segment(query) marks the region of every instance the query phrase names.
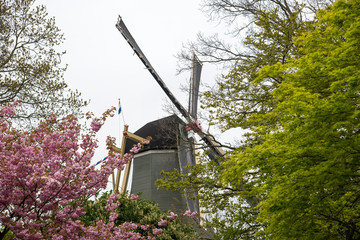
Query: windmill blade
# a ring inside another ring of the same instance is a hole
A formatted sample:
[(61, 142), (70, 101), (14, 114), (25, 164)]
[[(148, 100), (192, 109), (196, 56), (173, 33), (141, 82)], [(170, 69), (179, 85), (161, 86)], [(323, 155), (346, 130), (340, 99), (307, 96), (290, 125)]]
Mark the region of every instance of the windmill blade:
[(162, 80), (143, 53), (130, 33), (124, 23), (121, 17), (119, 15), (118, 22), (116, 23), (116, 27), (120, 32), (134, 51), (137, 56), (138, 56), (150, 73), (155, 79), (162, 89), (182, 115), (188, 122), (188, 124), (200, 137), (210, 149), (209, 157), (218, 163), (217, 157), (220, 157), (224, 155), (224, 152), (221, 150), (213, 139), (203, 132), (197, 127), (189, 113), (185, 109), (175, 97)]
[(192, 66), (192, 73), (190, 83), (189, 105), (189, 114), (195, 119), (197, 119), (198, 97), (199, 95), (199, 90), (200, 80), (201, 76), (202, 64), (193, 51)]
[(121, 17), (119, 15), (118, 23), (117, 21), (116, 27), (120, 32), (132, 48), (136, 54), (140, 59), (148, 70), (158, 83), (163, 90), (183, 116), (187, 119), (187, 121), (191, 122), (191, 119), (189, 115), (185, 109), (175, 97), (172, 93), (167, 87), (150, 63), (137, 44), (135, 40), (130, 33), (124, 23)]

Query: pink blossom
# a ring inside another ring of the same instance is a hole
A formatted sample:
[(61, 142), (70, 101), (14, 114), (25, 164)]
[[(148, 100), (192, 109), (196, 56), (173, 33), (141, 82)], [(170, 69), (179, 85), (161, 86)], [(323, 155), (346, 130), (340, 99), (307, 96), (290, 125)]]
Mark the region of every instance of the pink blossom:
[(197, 212), (192, 212), (190, 216), (192, 218), (196, 217), (198, 214)]
[[(7, 186), (0, 188), (0, 200), (2, 207), (7, 211), (0, 213), (0, 221), (2, 225), (9, 226), (18, 239), (46, 239), (50, 236), (55, 240), (71, 239), (155, 239), (150, 232), (146, 232), (143, 236), (137, 231), (138, 225), (134, 223), (128, 222), (116, 227), (114, 223), (118, 216), (116, 209), (120, 204), (119, 199), (120, 195), (113, 194), (108, 198), (106, 208), (109, 212), (109, 222), (97, 221), (95, 226), (87, 226), (78, 219), (84, 215), (84, 199), (90, 198), (102, 189), (106, 188), (109, 176), (115, 168), (120, 169), (133, 158), (133, 154), (126, 154), (122, 159), (120, 154), (110, 153), (107, 160), (98, 168), (91, 166), (91, 161), (97, 147), (95, 134), (103, 124), (107, 116), (111, 116), (111, 110), (105, 112), (101, 118), (93, 120), (91, 124), (92, 131), (81, 133), (81, 128), (76, 117), (70, 115), (59, 121), (54, 115), (49, 117), (32, 130), (26, 132), (13, 126), (8, 118), (15, 112), (12, 106), (2, 106), (0, 110), (0, 159), (4, 160), (0, 167), (1, 176), (0, 186)], [(151, 225), (141, 225), (141, 229), (149, 231)], [(162, 229), (154, 229), (154, 235), (162, 234)], [(46, 226), (46, 236), (40, 229), (48, 223), (52, 223)], [(142, 144), (135, 146), (136, 151), (140, 150)], [(132, 195), (130, 199), (135, 200), (140, 196)], [(108, 145), (112, 144), (114, 139), (108, 139)], [(14, 102), (14, 106), (19, 104)]]
[[(12, 107), (1, 107), (0, 130), (0, 159), (4, 159), (4, 164), (0, 165), (1, 176), (0, 181), (1, 186), (8, 186), (0, 189), (0, 201), (4, 209), (7, 209), (7, 214), (0, 214), (0, 223), (10, 227), (15, 235), (23, 239), (45, 239), (40, 229), (46, 222), (54, 223), (47, 228), (47, 236), (54, 236), (54, 239), (62, 239), (60, 235), (67, 239), (73, 239), (80, 234), (90, 234), (91, 230), (77, 219), (84, 214), (82, 197), (89, 198), (101, 189), (106, 187), (109, 176), (113, 171), (115, 165), (119, 166), (120, 157), (116, 156), (110, 161), (103, 164), (100, 169), (90, 168), (91, 158), (93, 157), (96, 146), (96, 141), (94, 133), (83, 134), (82, 143), (77, 140), (81, 139), (80, 132), (81, 127), (74, 116), (68, 116), (54, 125), (54, 121), (57, 121), (55, 116), (51, 116), (32, 130), (26, 132), (13, 126), (7, 118), (13, 113)], [(103, 227), (96, 226), (104, 230), (112, 228), (111, 222)], [(115, 208), (118, 203), (111, 203), (110, 209)], [(117, 214), (111, 213), (111, 219), (115, 218)], [(98, 127), (95, 121), (93, 126)]]
[(114, 210), (120, 206), (120, 202), (118, 201), (115, 203), (111, 203), (106, 205), (105, 208), (106, 210), (110, 211)]
[(99, 119), (95, 118), (95, 120), (94, 118), (90, 126), (93, 131), (98, 132), (103, 124), (104, 123), (101, 123)]
[(147, 231), (149, 229), (150, 225), (146, 224), (147, 225), (141, 225), (141, 229), (145, 231)]
[(139, 152), (139, 148), (138, 147), (134, 147), (129, 150), (131, 153), (137, 154)]
[(192, 212), (189, 210), (185, 211), (186, 212), (182, 215), (192, 218), (193, 218), (197, 216), (199, 214), (196, 212)]
[(168, 216), (166, 217), (172, 220), (175, 220), (178, 216), (179, 215), (172, 213), (174, 212), (170, 212), (170, 216)]
[(126, 222), (121, 225), (127, 229), (132, 230), (138, 229), (136, 228), (138, 227), (137, 224), (130, 222)]
[(165, 220), (161, 219), (158, 223), (158, 226), (163, 227), (167, 226), (167, 223), (169, 223)]
[(15, 115), (15, 111), (14, 111), (13, 107), (9, 106), (3, 106), (0, 111), (0, 114), (5, 116), (10, 117), (14, 115)]
[(192, 212), (189, 210), (185, 211), (186, 212), (182, 215), (190, 217)]
[(118, 216), (118, 213), (114, 212), (111, 212), (109, 217), (109, 221), (115, 221)]
[(115, 193), (111, 194), (107, 200), (107, 201), (109, 204), (113, 203), (113, 201), (121, 196), (120, 194), (113, 194)]
[(131, 200), (136, 200), (140, 197), (138, 195), (132, 194), (131, 195)]
[(158, 235), (162, 234), (163, 230), (163, 229), (154, 228), (152, 231), (152, 232), (154, 235)]

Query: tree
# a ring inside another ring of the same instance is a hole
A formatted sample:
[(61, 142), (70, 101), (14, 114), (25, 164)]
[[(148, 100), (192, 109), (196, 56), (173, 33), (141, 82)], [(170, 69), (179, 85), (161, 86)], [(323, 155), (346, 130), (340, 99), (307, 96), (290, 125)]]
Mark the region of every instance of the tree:
[[(95, 133), (100, 127), (102, 123), (112, 112), (106, 111), (101, 119), (94, 119), (92, 123), (92, 130), (87, 134), (80, 135), (80, 127), (75, 117), (70, 115), (57, 123), (56, 116), (51, 116), (36, 128), (30, 131), (20, 130), (12, 126), (8, 119), (15, 114), (13, 106), (3, 106), (1, 110), (0, 127), (0, 170), (1, 174), (0, 185), (0, 224), (5, 227), (0, 234), (1, 240), (10, 229), (18, 238), (34, 239), (47, 238), (60, 234), (64, 236), (70, 236), (79, 230), (80, 226), (76, 219), (83, 214), (82, 206), (87, 199), (92, 196), (100, 189), (106, 187), (108, 177), (114, 167), (118, 167), (124, 163), (119, 157), (113, 154), (109, 157), (109, 161), (98, 170), (93, 166), (89, 166), (96, 147)], [(15, 105), (20, 106), (17, 101)]]
[[(84, 228), (78, 217), (84, 214), (82, 207), (88, 198), (92, 196), (102, 188), (106, 187), (108, 177), (115, 167), (121, 167), (129, 158), (120, 159), (117, 154), (111, 153), (106, 163), (98, 170), (93, 166), (89, 166), (96, 147), (95, 133), (99, 130), (103, 122), (111, 113), (110, 109), (100, 119), (94, 118), (91, 125), (92, 130), (86, 134), (80, 135), (80, 127), (75, 117), (70, 115), (59, 122), (55, 116), (51, 116), (37, 127), (30, 131), (20, 130), (12, 126), (9, 118), (16, 114), (12, 106), (2, 106), (0, 114), (0, 129), (0, 170), (1, 174), (0, 185), (0, 221), (3, 228), (0, 234), (0, 240), (11, 230), (16, 237), (22, 239), (38, 239), (49, 238), (58, 239), (62, 237), (73, 238), (82, 232), (89, 233)], [(20, 105), (16, 101), (14, 105)]]
[(63, 42), (63, 36), (58, 28), (55, 24), (55, 18), (48, 18), (45, 6), (35, 6), (35, 0), (0, 0), (0, 104), (3, 105), (19, 99), (22, 103), (22, 107), (13, 118), (16, 118), (21, 125), (33, 126), (51, 113), (55, 114), (60, 117), (64, 117), (69, 114), (79, 114), (81, 108), (87, 103), (80, 99), (80, 94), (76, 91), (71, 91), (67, 86), (63, 79), (63, 74), (66, 69), (61, 63), (61, 57), (64, 53), (57, 50), (59, 45)]
[(359, 82), (360, 70), (358, 62), (359, 55), (360, 5), (358, 1), (345, 1), (339, 0), (331, 8), (319, 12), (317, 21), (311, 30), (295, 40), (304, 56), (295, 59), (288, 63), (264, 67), (259, 73), (258, 82), (269, 76), (281, 76), (283, 81), (272, 95), (276, 104), (276, 109), (261, 117), (275, 122), (267, 132), (263, 131), (266, 126), (254, 130), (253, 135), (261, 135), (263, 143), (253, 146), (246, 146), (227, 163), (228, 168), (224, 173), (229, 179), (236, 173), (244, 179), (249, 179), (249, 175), (256, 169), (256, 174), (252, 174), (252, 193), (262, 198), (259, 207), (260, 214), (259, 219), (267, 225), (265, 233), (275, 239), (356, 239), (360, 238), (359, 191), (359, 113)]
[[(284, 61), (269, 61), (267, 66), (259, 66), (250, 79), (242, 76), (247, 73), (242, 67), (237, 67), (227, 76), (224, 83), (219, 83), (222, 93), (215, 104), (216, 119), (226, 129), (239, 126), (249, 130), (241, 144), (235, 151), (228, 152), (226, 158), (218, 165), (208, 163), (190, 168), (192, 172), (189, 176), (173, 173), (166, 174), (166, 179), (162, 181), (162, 186), (178, 189), (182, 187), (200, 190), (200, 197), (210, 213), (222, 211), (232, 214), (230, 218), (222, 217), (213, 219), (212, 225), (216, 227), (219, 238), (248, 239), (260, 238), (271, 239), (359, 239), (359, 139), (358, 135), (359, 69), (358, 61), (359, 55), (359, 1), (338, 1), (332, 6), (320, 11), (314, 21), (309, 23), (304, 31), (299, 33), (293, 43), (295, 52)], [(250, 91), (242, 91), (243, 81), (246, 81)], [(245, 107), (254, 99), (255, 103), (253, 109)], [(244, 114), (240, 111), (244, 108), (248, 112)], [(237, 102), (231, 103), (231, 96)]]
[(270, 77), (258, 84), (252, 84), (262, 66), (272, 65), (278, 62), (285, 63), (292, 57), (300, 54), (293, 42), (293, 37), (307, 30), (312, 21), (311, 12), (306, 4), (301, 2), (284, 0), (237, 1), (229, 0), (207, 0), (205, 4), (209, 12), (214, 16), (225, 19), (230, 19), (231, 26), (247, 19), (245, 26), (235, 27), (232, 34), (237, 38), (236, 42), (242, 42), (241, 46), (228, 44), (216, 36), (199, 38), (199, 43), (193, 45), (195, 51), (207, 61), (212, 62), (223, 62), (230, 66), (231, 70), (221, 78), (213, 88), (205, 92), (202, 101), (204, 109), (210, 109), (209, 116), (211, 124), (217, 125), (223, 130), (239, 127), (246, 129), (257, 123), (259, 119), (251, 119), (252, 113), (265, 113), (272, 108), (271, 93), (282, 81), (281, 77)]

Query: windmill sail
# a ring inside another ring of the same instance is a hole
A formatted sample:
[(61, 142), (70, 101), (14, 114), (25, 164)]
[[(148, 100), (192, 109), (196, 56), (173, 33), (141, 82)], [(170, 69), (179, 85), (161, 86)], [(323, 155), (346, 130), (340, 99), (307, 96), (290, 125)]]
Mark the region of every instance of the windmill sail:
[(192, 65), (192, 74), (190, 84), (189, 104), (189, 112), (191, 116), (195, 119), (197, 119), (197, 118), (198, 99), (200, 80), (201, 76), (202, 64), (196, 56), (194, 52), (193, 54)]
[(117, 23), (116, 26), (123, 36), (125, 38), (136, 54), (140, 59), (148, 70), (158, 83), (163, 90), (183, 116), (184, 116), (188, 121), (192, 119), (189, 116), (189, 115), (185, 109), (175, 97), (165, 84), (157, 73), (148, 60), (137, 44), (135, 40), (130, 33), (124, 23), (120, 15)]
[(222, 156), (224, 155), (223, 151), (219, 148), (214, 140), (196, 127), (194, 127), (194, 123), (193, 119), (183, 106), (179, 102), (168, 88), (154, 69), (137, 44), (135, 40), (130, 33), (124, 23), (120, 15), (117, 23), (116, 27), (120, 32), (134, 51), (157, 82), (175, 106), (183, 116), (187, 120), (189, 125), (193, 127), (193, 129), (200, 137), (210, 149), (209, 157), (215, 161), (218, 162), (216, 158), (218, 156)]

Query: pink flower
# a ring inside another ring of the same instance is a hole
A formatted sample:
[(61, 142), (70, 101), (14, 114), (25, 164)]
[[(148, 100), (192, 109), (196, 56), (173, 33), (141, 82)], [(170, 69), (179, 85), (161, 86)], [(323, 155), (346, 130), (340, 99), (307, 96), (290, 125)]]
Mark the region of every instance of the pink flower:
[(197, 216), (197, 212), (192, 212), (194, 213), (191, 213), (190, 217), (193, 218)]
[(154, 235), (158, 235), (162, 234), (163, 230), (162, 229), (158, 229), (156, 228), (152, 230), (152, 232)]
[(14, 111), (13, 107), (9, 106), (2, 106), (1, 111), (0, 109), (0, 114), (3, 115), (11, 117), (11, 116), (15, 115), (15, 111)]
[(111, 212), (109, 218), (109, 219), (111, 222), (116, 220), (117, 216), (118, 218), (118, 213), (114, 212)]
[(191, 215), (191, 211), (190, 210), (186, 210), (188, 211), (184, 211), (186, 212), (182, 215), (190, 217)]
[(141, 229), (145, 231), (147, 231), (149, 229), (150, 225), (146, 224), (147, 225), (141, 225)]
[(134, 147), (128, 151), (132, 152), (131, 153), (137, 154), (139, 152), (139, 148), (138, 147)]
[(138, 229), (136, 228), (138, 227), (137, 224), (130, 222), (126, 222), (121, 225), (127, 229), (132, 230)]
[(168, 216), (166, 217), (172, 220), (175, 220), (178, 216), (179, 215), (172, 213), (174, 212), (170, 212), (170, 216)]
[(95, 118), (95, 120), (94, 118), (90, 126), (91, 127), (93, 131), (98, 132), (103, 124), (104, 123), (101, 123), (99, 119)]
[(196, 216), (197, 216), (197, 212), (191, 212), (190, 210), (186, 210), (188, 211), (184, 211), (186, 212), (182, 215), (193, 218)]
[(140, 197), (138, 195), (131, 194), (131, 200), (136, 200)]
[(167, 221), (162, 219), (158, 222), (158, 226), (163, 227), (165, 227), (167, 225)]

